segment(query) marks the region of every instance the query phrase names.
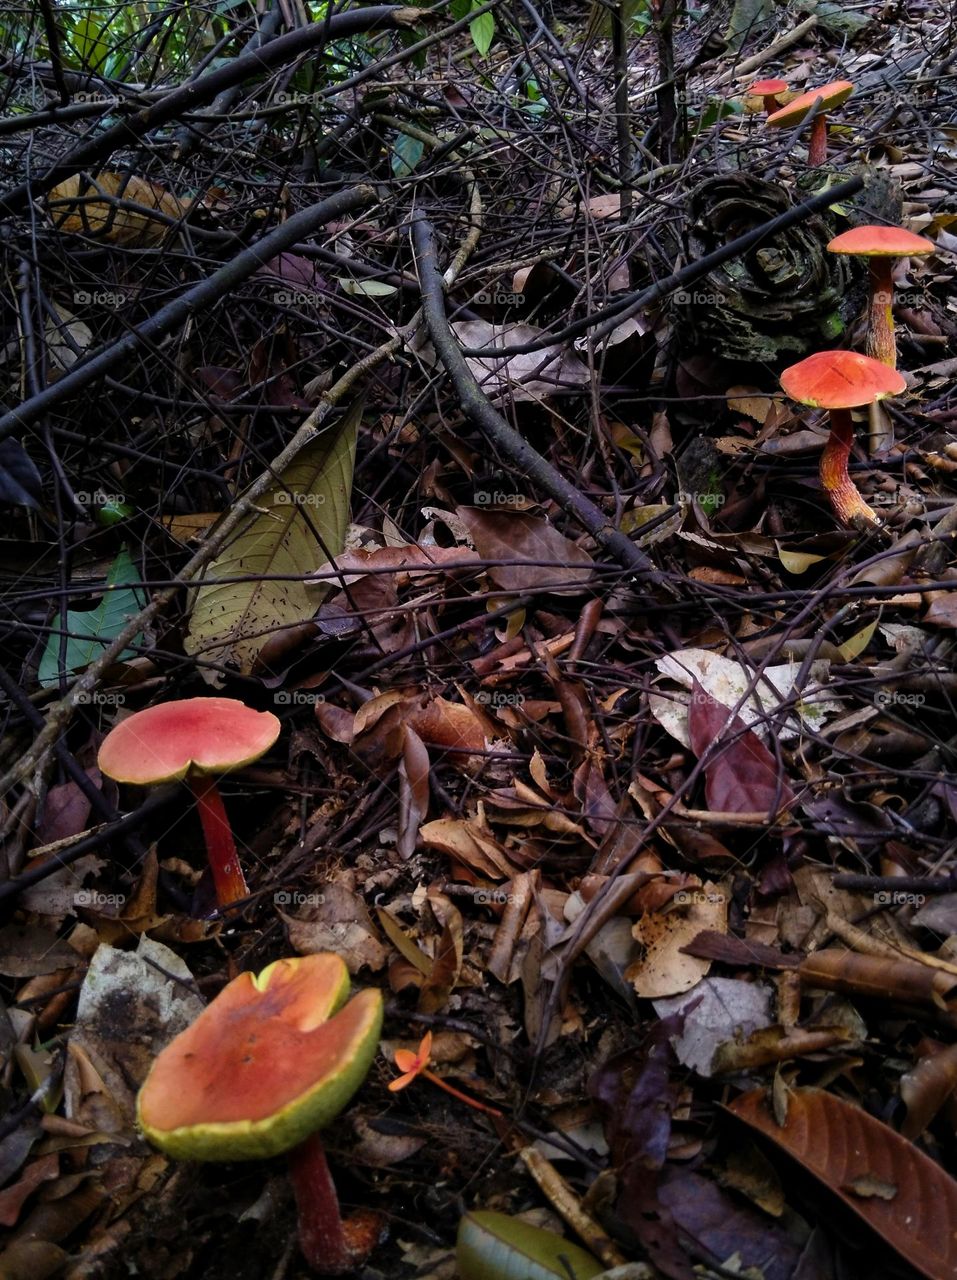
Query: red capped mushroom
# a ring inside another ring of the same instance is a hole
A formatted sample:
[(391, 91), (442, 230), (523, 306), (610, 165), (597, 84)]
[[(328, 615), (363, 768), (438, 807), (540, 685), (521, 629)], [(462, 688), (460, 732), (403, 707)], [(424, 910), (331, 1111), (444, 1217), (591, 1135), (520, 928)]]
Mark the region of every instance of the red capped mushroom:
[(845, 102), (855, 90), (851, 81), (842, 80), (830, 83), (802, 94), (767, 117), (767, 125), (780, 128), (797, 126), (820, 104), (813, 121), (808, 147), (808, 163), (812, 166), (823, 165), (827, 156), (827, 113)]
[(338, 1117), (366, 1076), (379, 1044), (383, 1013), (381, 992), (367, 988), (349, 1000), (349, 975), (341, 957), (326, 953), (276, 961), (257, 975), (244, 972), (227, 985), (190, 1026), (159, 1053), (138, 1095), (137, 1112), (140, 1128), (153, 1144), (174, 1158), (205, 1161), (255, 1160), (286, 1154), (297, 1203), (300, 1247), (309, 1265), (322, 1275), (340, 1275), (354, 1269), (369, 1254), (379, 1235), (379, 1217), (366, 1212), (344, 1223), (318, 1131)]
[(101, 772), (119, 782), (146, 786), (185, 778), (194, 793), (206, 841), (207, 855), (219, 906), (224, 907), (249, 894), (229, 822), (213, 775), (225, 773), (255, 761), (275, 742), (282, 725), (272, 713), (255, 711), (236, 699), (209, 697), (166, 702), (136, 712), (120, 722), (107, 735), (98, 752), (98, 766)]
[(845, 525), (879, 526), (881, 521), (861, 495), (848, 474), (848, 460), (853, 439), (851, 408), (868, 405), (905, 390), (905, 380), (897, 371), (880, 362), (860, 353), (837, 350), (817, 353), (785, 370), (781, 376), (781, 385), (787, 395), (800, 403), (829, 410), (831, 431), (820, 462), (821, 481), (838, 519)]
[(765, 112), (770, 115), (779, 109), (778, 96), (787, 90), (788, 86), (786, 81), (774, 78), (770, 78), (758, 81), (749, 86), (748, 93), (754, 95), (762, 97)]
[(925, 256), (935, 251), (935, 242), (899, 227), (862, 224), (835, 237), (826, 246), (831, 253), (867, 257), (870, 277), (869, 318), (867, 340), (867, 354), (896, 369), (897, 356), (893, 314), (893, 264), (896, 259), (915, 256)]

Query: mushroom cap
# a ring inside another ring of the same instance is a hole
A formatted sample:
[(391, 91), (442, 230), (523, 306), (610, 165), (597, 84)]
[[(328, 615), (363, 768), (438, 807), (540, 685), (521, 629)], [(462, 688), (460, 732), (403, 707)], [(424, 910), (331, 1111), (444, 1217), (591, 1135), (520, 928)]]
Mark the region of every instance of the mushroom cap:
[(782, 387), (790, 398), (806, 405), (829, 409), (842, 409), (866, 405), (901, 392), (906, 388), (906, 381), (898, 371), (880, 361), (856, 352), (840, 350), (817, 353), (784, 370), (780, 379)]
[(202, 773), (225, 773), (256, 760), (276, 741), (281, 729), (280, 720), (270, 712), (258, 712), (234, 698), (199, 697), (157, 704), (134, 713), (119, 723), (107, 735), (98, 751), (98, 766), (103, 773), (119, 782), (146, 785), (181, 779), (192, 769)]
[(929, 239), (913, 233), (899, 226), (860, 225), (840, 234), (832, 239), (827, 246), (829, 252), (870, 257), (887, 257), (894, 258), (927, 255), (935, 251), (936, 245)]
[(822, 99), (822, 110), (830, 110), (844, 103), (854, 91), (854, 84), (849, 81), (843, 80), (830, 83), (807, 92), (794, 99), (788, 104), (767, 117), (766, 124), (776, 127), (784, 127), (797, 124), (810, 112), (818, 99)]
[(382, 994), (374, 988), (361, 991), (347, 1003), (350, 976), (343, 960), (337, 955), (323, 953), (276, 961), (257, 976), (245, 971), (227, 985), (187, 1029), (173, 1039), (157, 1057), (138, 1096), (137, 1110), (140, 1127), (152, 1143), (174, 1157), (195, 1160), (234, 1160), (266, 1158), (286, 1152), (329, 1123), (344, 1108), (366, 1076), (378, 1047), (383, 1015)]
[(781, 79), (770, 78), (770, 79), (760, 80), (748, 86), (747, 93), (754, 95), (768, 96), (784, 92), (788, 87), (788, 83)]

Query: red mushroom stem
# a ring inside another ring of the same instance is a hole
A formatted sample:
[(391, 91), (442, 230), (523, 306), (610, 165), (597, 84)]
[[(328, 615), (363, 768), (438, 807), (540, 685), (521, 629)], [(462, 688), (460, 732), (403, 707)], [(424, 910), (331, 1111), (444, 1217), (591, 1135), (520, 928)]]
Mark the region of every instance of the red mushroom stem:
[(811, 126), (808, 148), (808, 164), (812, 167), (824, 165), (827, 157), (827, 125), (826, 112), (821, 108), (817, 113)]
[(820, 475), (823, 487), (838, 518), (846, 526), (867, 525), (873, 527), (881, 525), (880, 519), (863, 498), (850, 477), (848, 470), (848, 462), (853, 440), (853, 425), (850, 411), (846, 409), (830, 409), (831, 432), (820, 461)]
[(323, 1145), (317, 1133), (291, 1151), (288, 1157), (288, 1165), (297, 1205), (300, 1248), (309, 1266), (327, 1275), (345, 1274), (354, 1268), (355, 1261), (348, 1244), (341, 1216), (336, 1190), (326, 1159)]
[(893, 259), (888, 257), (873, 257), (869, 259), (870, 281), (869, 319), (867, 337), (867, 354), (893, 368), (897, 368), (897, 353), (893, 314)]
[(309, 1267), (321, 1275), (342, 1275), (353, 1271), (371, 1252), (379, 1236), (380, 1218), (374, 1213), (360, 1213), (344, 1222), (341, 1216), (338, 1198), (321, 1139), (315, 1133), (289, 1153), (288, 1166), (297, 1205), (300, 1249)]
[(212, 875), (218, 906), (222, 908), (248, 896), (249, 891), (239, 860), (232, 831), (218, 787), (211, 776), (191, 771), (187, 778), (196, 801), (206, 843), (208, 861)]
[(767, 115), (773, 114), (779, 107), (777, 100), (777, 94), (773, 93), (763, 95), (763, 104), (764, 110)]

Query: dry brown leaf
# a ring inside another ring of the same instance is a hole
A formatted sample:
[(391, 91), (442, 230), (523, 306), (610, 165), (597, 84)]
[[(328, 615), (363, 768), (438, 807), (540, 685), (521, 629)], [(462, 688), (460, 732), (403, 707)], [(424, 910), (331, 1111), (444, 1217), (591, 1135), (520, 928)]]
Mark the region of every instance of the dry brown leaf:
[(302, 903), (302, 908), (296, 916), (280, 913), (287, 927), (290, 944), (299, 955), (314, 954), (328, 951), (340, 955), (353, 976), (365, 967), (377, 972), (388, 960), (388, 952), (376, 935), (375, 927), (363, 900), (344, 885), (331, 882), (324, 885), (321, 892), (313, 894), (278, 893), (275, 900), (282, 905), (283, 897), (290, 905)]
[[(789, 1093), (785, 1125), (779, 1126), (769, 1108), (764, 1090), (755, 1090), (738, 1098), (727, 1110), (801, 1164), (908, 1264), (928, 1280), (952, 1280), (957, 1273), (957, 1184), (939, 1165), (886, 1125), (850, 1103), (821, 1090), (805, 1089)], [(874, 1195), (876, 1183), (886, 1190)]]
[(509, 860), (503, 848), (492, 835), (470, 819), (442, 818), (423, 825), (419, 833), (422, 843), (427, 847), (436, 848), (452, 857), (471, 870), (490, 879), (509, 879), (518, 872)]
[(448, 898), (434, 890), (429, 890), (429, 903), (444, 926), (436, 947), (434, 959), (429, 973), (420, 990), (418, 1005), (420, 1012), (435, 1013), (444, 1007), (458, 980), (461, 970), (464, 946), (464, 928), (461, 914)]
[(405, 728), (402, 759), (399, 765), (398, 829), (397, 850), (400, 857), (406, 860), (412, 856), (418, 841), (420, 826), (428, 810), (430, 790), (429, 785), (430, 762), (427, 749), (411, 724), (407, 724)]
[(591, 557), (576, 544), (562, 534), (545, 519), (517, 512), (492, 511), (477, 507), (462, 507), (458, 512), (480, 557), (487, 560), (500, 560), (506, 563), (489, 568), (488, 575), (504, 591), (555, 588), (588, 582), (592, 578)]
[[(159, 244), (171, 231), (169, 224), (152, 216), (157, 212), (176, 220), (183, 218), (190, 202), (178, 199), (155, 183), (136, 176), (102, 171), (93, 179), (74, 175), (57, 185), (47, 197), (47, 207), (55, 226), (68, 234), (96, 236), (115, 244), (130, 246)], [(135, 204), (137, 208), (119, 208), (119, 202)]]
[(625, 972), (625, 978), (633, 983), (637, 996), (644, 998), (655, 998), (675, 995), (690, 989), (709, 972), (711, 961), (686, 954), (682, 949), (704, 930), (727, 932), (726, 896), (708, 881), (700, 890), (683, 891), (688, 901), (667, 912), (647, 913), (633, 925), (632, 935), (643, 950), (643, 956)]

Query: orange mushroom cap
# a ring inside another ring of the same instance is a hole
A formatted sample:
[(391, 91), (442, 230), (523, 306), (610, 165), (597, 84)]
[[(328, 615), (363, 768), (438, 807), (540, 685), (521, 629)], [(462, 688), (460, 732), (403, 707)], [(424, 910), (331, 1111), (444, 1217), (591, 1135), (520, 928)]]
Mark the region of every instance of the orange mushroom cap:
[(901, 392), (906, 388), (906, 381), (897, 370), (877, 360), (856, 352), (840, 350), (819, 352), (783, 371), (780, 379), (783, 389), (790, 398), (806, 405), (828, 409), (843, 409), (866, 405)]
[(286, 1152), (329, 1123), (343, 1109), (366, 1076), (378, 1046), (383, 1016), (381, 992), (366, 988), (345, 1004), (349, 991), (349, 972), (340, 956), (324, 953), (276, 961), (257, 976), (245, 971), (228, 984), (187, 1029), (175, 1038), (157, 1057), (139, 1094), (137, 1108), (140, 1127), (152, 1143), (174, 1157), (197, 1160), (233, 1160), (266, 1158)]
[(753, 95), (766, 96), (775, 95), (783, 92), (788, 89), (788, 84), (785, 80), (772, 78), (758, 81), (749, 86), (747, 92)]
[(776, 127), (784, 127), (798, 124), (811, 111), (818, 99), (822, 99), (822, 109), (826, 111), (841, 105), (850, 97), (854, 90), (853, 82), (844, 80), (830, 83), (802, 94), (780, 109), (767, 117), (766, 124)]
[(192, 768), (201, 773), (225, 773), (256, 760), (276, 741), (281, 729), (280, 720), (270, 712), (258, 712), (234, 698), (200, 697), (157, 704), (134, 713), (118, 724), (107, 734), (98, 752), (98, 766), (103, 773), (119, 782), (147, 785), (184, 778)]
[(827, 245), (828, 251), (835, 253), (871, 257), (889, 257), (894, 258), (927, 255), (935, 251), (936, 245), (930, 239), (915, 234), (901, 227), (876, 225), (861, 225), (835, 236)]

